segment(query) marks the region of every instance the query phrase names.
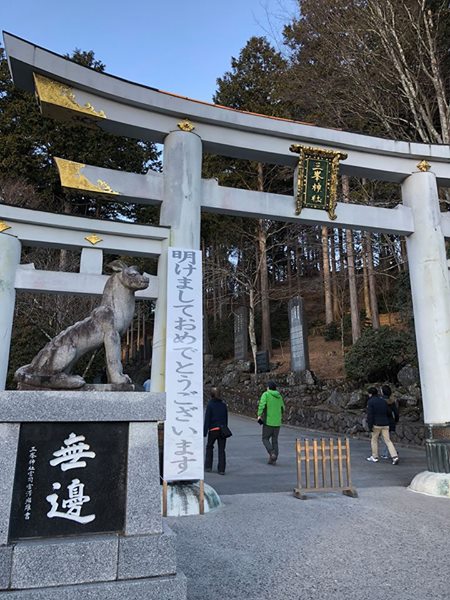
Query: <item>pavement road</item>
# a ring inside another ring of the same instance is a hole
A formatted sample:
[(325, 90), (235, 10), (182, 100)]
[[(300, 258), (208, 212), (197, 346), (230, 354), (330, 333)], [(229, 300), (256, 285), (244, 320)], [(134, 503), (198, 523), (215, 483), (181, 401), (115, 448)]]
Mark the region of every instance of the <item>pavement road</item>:
[[(227, 440), (226, 454), (227, 460), (226, 475), (222, 476), (215, 472), (205, 474), (205, 481), (215, 489), (220, 495), (258, 493), (284, 492), (291, 491), (296, 485), (296, 471), (295, 442), (296, 438), (316, 439), (338, 437), (332, 434), (293, 427), (283, 426), (280, 431), (279, 442), (280, 453), (276, 466), (267, 465), (268, 456), (261, 440), (261, 426), (253, 419), (241, 416), (231, 415), (229, 425), (234, 435)], [(351, 462), (353, 486), (358, 488), (395, 485), (408, 486), (415, 474), (426, 469), (425, 452), (423, 448), (397, 447), (400, 459), (398, 466), (393, 466), (390, 461), (382, 460), (376, 464), (367, 462), (366, 458), (371, 454), (369, 436), (365, 439), (350, 439)], [(215, 447), (214, 469), (217, 470), (217, 446)]]

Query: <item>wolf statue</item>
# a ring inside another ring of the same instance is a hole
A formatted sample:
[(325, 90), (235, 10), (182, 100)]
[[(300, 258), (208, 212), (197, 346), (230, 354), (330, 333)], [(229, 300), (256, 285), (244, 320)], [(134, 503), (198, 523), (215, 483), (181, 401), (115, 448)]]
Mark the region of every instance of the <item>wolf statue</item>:
[(132, 320), (135, 308), (135, 291), (148, 288), (149, 278), (139, 272), (135, 266), (127, 266), (120, 261), (115, 261), (107, 266), (114, 272), (108, 279), (105, 285), (100, 305), (92, 311), (88, 317), (70, 326), (47, 343), (28, 365), (20, 367), (16, 372), (14, 377), (20, 388), (77, 389), (86, 384), (82, 376), (70, 374), (80, 357), (104, 345), (106, 360), (106, 370), (108, 382), (114, 384), (130, 384), (131, 380), (123, 371), (121, 360), (121, 335), (126, 331)]

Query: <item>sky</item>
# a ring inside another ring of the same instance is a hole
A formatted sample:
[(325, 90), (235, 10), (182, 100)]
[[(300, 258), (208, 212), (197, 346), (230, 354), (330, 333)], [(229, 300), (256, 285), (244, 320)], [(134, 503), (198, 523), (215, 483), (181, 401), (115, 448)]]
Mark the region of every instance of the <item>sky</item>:
[(64, 0), (0, 0), (0, 29), (6, 31), (59, 54), (71, 53), (75, 48), (95, 51), (95, 57), (104, 63), (108, 73), (165, 91), (209, 102), (216, 90), (216, 79), (230, 69), (232, 56), (237, 57), (251, 36), (265, 36), (279, 50), (283, 25), (295, 12), (296, 0), (127, 0), (120, 2), (116, 0), (79, 0), (75, 3)]

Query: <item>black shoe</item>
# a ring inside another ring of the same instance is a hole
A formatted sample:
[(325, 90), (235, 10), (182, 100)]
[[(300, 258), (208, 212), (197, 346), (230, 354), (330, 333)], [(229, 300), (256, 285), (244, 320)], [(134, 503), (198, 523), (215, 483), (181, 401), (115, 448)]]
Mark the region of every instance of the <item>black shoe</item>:
[(225, 472), (219, 471), (218, 470), (218, 474), (223, 475), (225, 475)]
[(212, 468), (205, 468), (204, 471), (208, 473), (212, 472)]

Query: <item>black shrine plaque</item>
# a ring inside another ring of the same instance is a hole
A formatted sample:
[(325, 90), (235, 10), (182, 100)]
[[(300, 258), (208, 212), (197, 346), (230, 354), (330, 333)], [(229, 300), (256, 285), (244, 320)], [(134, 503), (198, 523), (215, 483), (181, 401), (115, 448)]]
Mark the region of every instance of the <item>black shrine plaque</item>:
[(9, 533), (9, 540), (29, 538), (62, 536), (106, 532), (123, 532), (125, 518), (128, 439), (128, 423), (89, 423), (77, 422), (73, 423), (23, 423), (20, 429)]

